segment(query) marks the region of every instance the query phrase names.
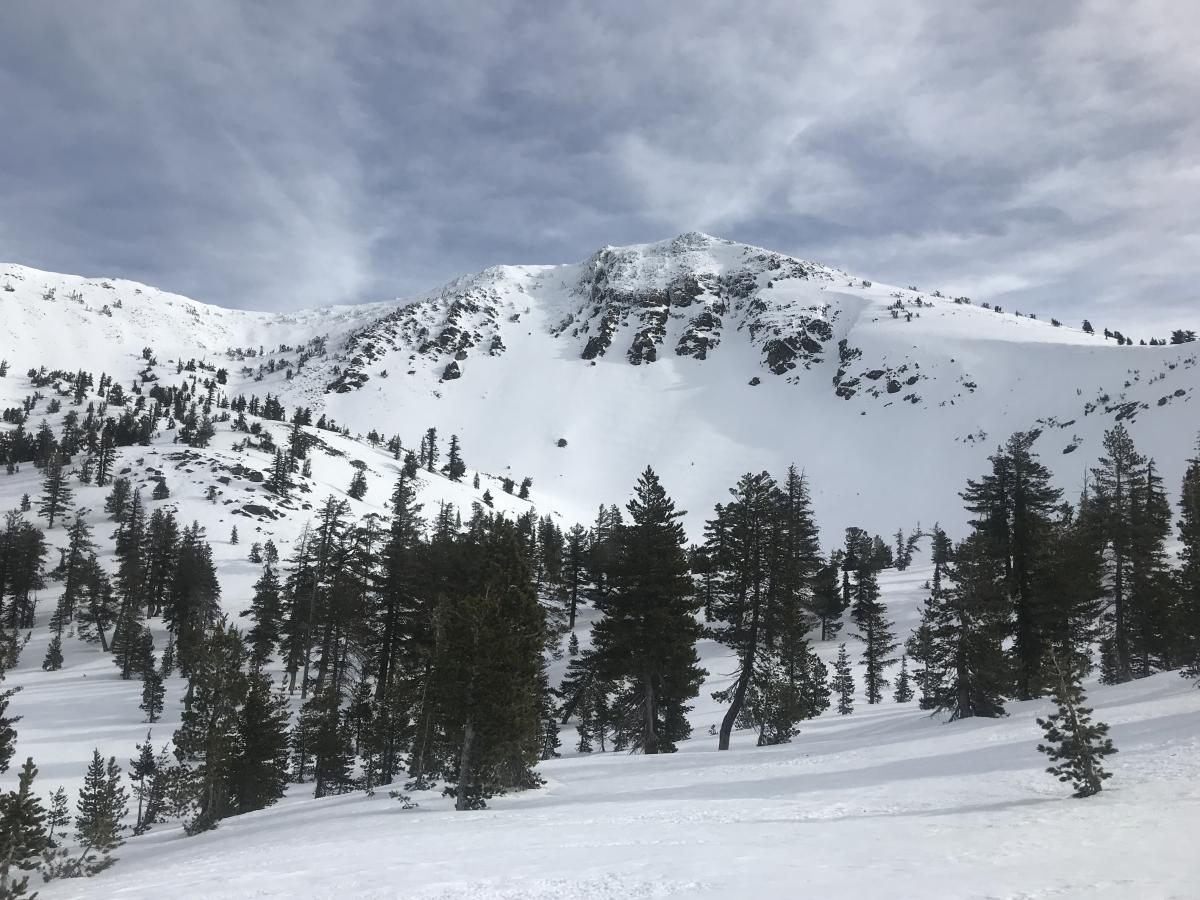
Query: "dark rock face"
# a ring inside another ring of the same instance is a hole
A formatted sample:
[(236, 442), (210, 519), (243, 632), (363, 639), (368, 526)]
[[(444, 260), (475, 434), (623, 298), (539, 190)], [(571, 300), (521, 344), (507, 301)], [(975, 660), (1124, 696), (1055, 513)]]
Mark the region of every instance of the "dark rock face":
[(452, 361), (444, 368), (442, 375), (442, 379), (446, 381), (457, 379), (461, 377), (462, 373), (457, 361)]

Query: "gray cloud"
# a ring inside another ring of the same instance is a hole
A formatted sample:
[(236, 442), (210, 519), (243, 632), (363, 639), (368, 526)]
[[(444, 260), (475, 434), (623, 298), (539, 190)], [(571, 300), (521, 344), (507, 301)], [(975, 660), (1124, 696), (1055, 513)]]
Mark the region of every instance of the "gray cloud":
[(5, 138), (0, 144), (0, 257), (51, 269), (129, 276), (214, 302), (272, 309), (406, 294), (493, 263), (573, 261), (604, 244), (651, 240), (695, 228), (796, 253), (884, 280), (938, 288), (1068, 319), (1087, 315), (1141, 337), (1195, 318), (1199, 127), (1192, 114), (1200, 85), (1200, 9), (1169, 2), (960, 3), (777, 3), (555, 4), (508, 2), (421, 7), (366, 2), (8, 3), (0, 13), (0, 80)]

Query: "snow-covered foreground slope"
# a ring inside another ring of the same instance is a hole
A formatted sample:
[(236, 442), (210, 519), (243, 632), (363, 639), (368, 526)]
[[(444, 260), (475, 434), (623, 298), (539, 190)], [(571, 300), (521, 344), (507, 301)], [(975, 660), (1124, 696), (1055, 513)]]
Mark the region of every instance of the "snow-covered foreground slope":
[[(1200, 690), (1171, 673), (1116, 687), (1089, 686), (1098, 717), (1110, 723), (1119, 754), (1110, 760), (1114, 776), (1102, 794), (1080, 802), (1045, 772), (1035, 718), (1049, 709), (1046, 701), (1011, 704), (1008, 718), (945, 723), (906, 704), (858, 705), (850, 717), (826, 712), (787, 746), (755, 748), (751, 733), (737, 734), (731, 752), (719, 753), (707, 730), (722, 712), (708, 696), (733, 666), (713, 644), (700, 648), (711, 677), (692, 717), (696, 736), (672, 756), (573, 755), (541, 764), (544, 789), (494, 799), (486, 812), (456, 813), (442, 796), (417, 794), (418, 809), (405, 809), (382, 793), (313, 800), (295, 794), (274, 808), (222, 822), (218, 831), (192, 838), (169, 826), (127, 843), (115, 868), (87, 882), (59, 882), (44, 888), (45, 898), (239, 898), (243, 897), (570, 898), (734, 897), (925, 898), (1192, 898), (1200, 872), (1192, 831), (1200, 813)], [(885, 599), (902, 635), (913, 620), (926, 569), (882, 576)], [(103, 717), (84, 701), (63, 710), (85, 742)], [(820, 649), (828, 659), (836, 650), (831, 642)]]

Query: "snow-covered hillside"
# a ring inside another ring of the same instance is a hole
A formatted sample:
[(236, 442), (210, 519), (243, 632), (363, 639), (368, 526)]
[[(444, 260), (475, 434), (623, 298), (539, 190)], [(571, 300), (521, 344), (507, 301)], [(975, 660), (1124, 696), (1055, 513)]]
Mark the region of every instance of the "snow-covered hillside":
[[(604, 248), (582, 263), (556, 266), (498, 266), (408, 301), (270, 315), (219, 309), (128, 282), (53, 275), (15, 266), (0, 267), (0, 351), (19, 372), (31, 366), (98, 369), (133, 378), (142, 347), (151, 346), (161, 360), (194, 358), (233, 368), (247, 364), (246, 350), (265, 350), (250, 362), (306, 363), (287, 381), (282, 368), (240, 389), (275, 392), (287, 406), (308, 405), (363, 434), (372, 428), (413, 441), (428, 427), (460, 435), (469, 464), (487, 471), (528, 476), (566, 519), (588, 520), (598, 504), (618, 501), (647, 462), (657, 467), (697, 530), (719, 492), (747, 470), (781, 471), (794, 461), (811, 479), (819, 519), (831, 539), (851, 523), (885, 533), (903, 521), (961, 525), (963, 515), (954, 492), (928, 492), (930, 477), (957, 485), (980, 472), (987, 454), (1015, 430), (1043, 430), (1037, 446), (1071, 495), (1078, 491), (1105, 429), (1123, 420), (1174, 490), (1198, 426), (1191, 404), (1200, 380), (1197, 346), (1117, 346), (1113, 340), (1038, 318), (924, 291), (882, 285), (817, 264), (695, 233), (655, 244)], [(0, 402), (18, 400), (14, 386), (0, 382)]]
[[(179, 827), (163, 826), (119, 849), (117, 866), (92, 880), (50, 883), (44, 898), (367, 897), (596, 900), (669, 897), (793, 897), (804, 891), (831, 898), (1188, 898), (1199, 875), (1190, 827), (1200, 813), (1200, 694), (1174, 672), (1116, 687), (1090, 687), (1098, 717), (1108, 721), (1120, 752), (1110, 764), (1115, 776), (1102, 795), (1081, 804), (1044, 771), (1035, 718), (1050, 709), (1048, 701), (1009, 704), (1010, 717), (951, 723), (892, 701), (842, 717), (831, 711), (807, 723), (791, 744), (756, 749), (753, 734), (738, 734), (731, 752), (719, 753), (708, 729), (724, 712), (709, 696), (735, 664), (715, 644), (703, 643), (702, 661), (711, 674), (692, 717), (696, 736), (670, 757), (572, 754), (573, 729), (564, 729), (564, 758), (541, 763), (544, 789), (492, 800), (489, 810), (464, 816), (434, 792), (414, 794), (419, 807), (406, 810), (384, 793), (313, 799), (300, 792), (274, 808), (227, 820), (216, 832), (188, 839)], [(22, 750), (47, 760), (48, 784), (62, 779), (57, 761), (68, 741), (93, 741), (121, 757), (145, 731), (131, 720), (136, 698), (81, 682), (85, 672), (111, 689), (122, 685), (107, 659), (97, 669), (71, 665), (51, 679), (26, 675), (30, 695), (20, 698), (31, 722), (22, 730)], [(881, 576), (884, 599), (902, 634), (914, 623), (929, 569), (923, 566)], [(831, 641), (818, 649), (831, 662), (837, 647)]]
[[(958, 493), (1013, 431), (1039, 431), (1034, 449), (1073, 502), (1109, 428), (1121, 421), (1174, 495), (1196, 438), (1200, 345), (1128, 346), (1074, 328), (930, 291), (887, 286), (819, 264), (698, 234), (659, 243), (602, 249), (580, 264), (494, 267), (415, 298), (278, 315), (226, 310), (129, 282), (0, 266), (1, 430), (65, 439), (86, 414), (149, 424), (116, 446), (112, 475), (129, 478), (150, 511), (170, 509), (205, 528), (221, 585), (221, 611), (240, 626), (263, 568), (246, 558), (250, 544), (272, 540), (285, 564), (327, 497), (346, 502), (352, 520), (385, 523), (403, 455), (436, 427), (444, 460), (450, 434), (460, 438), (466, 470), (460, 481), (423, 468), (413, 477), (425, 518), (487, 502), (506, 516), (549, 515), (561, 529), (593, 522), (598, 504), (624, 504), (639, 472), (651, 464), (680, 508), (692, 542), (742, 472), (804, 470), (827, 555), (851, 524), (886, 535), (939, 521), (958, 538), (966, 517)], [(1185, 827), (1200, 811), (1200, 693), (1173, 672), (1089, 692), (1119, 747), (1111, 789), (1081, 805), (1044, 772), (1036, 723), (1048, 701), (1009, 704), (1009, 718), (953, 723), (892, 701), (804, 722), (794, 743), (757, 749), (746, 731), (721, 755), (710, 731), (726, 710), (711, 694), (729, 687), (738, 661), (708, 638), (698, 645), (707, 677), (690, 719), (694, 734), (673, 757), (576, 754), (574, 724), (563, 727), (563, 757), (540, 764), (545, 789), (495, 798), (487, 811), (463, 817), (437, 792), (417, 792), (418, 809), (360, 794), (315, 800), (301, 787), (275, 807), (222, 821), (218, 831), (188, 839), (177, 824), (162, 825), (118, 850), (118, 867), (91, 881), (53, 882), (43, 897), (382, 896), (512, 898), (538, 897), (791, 896), (808, 888), (833, 897), (1189, 897), (1196, 870)], [(5, 678), (18, 724), (17, 760), (36, 758), (39, 789), (77, 791), (93, 747), (125, 763), (146, 734), (139, 681), (121, 679), (111, 656), (67, 631), (61, 670), (42, 671), (61, 580), (40, 590), (29, 643)], [(73, 515), (92, 526), (102, 569), (114, 573), (114, 518), (103, 508), (110, 489), (77, 477), (96, 449), (72, 458)], [(901, 642), (916, 624), (931, 569), (923, 564), (880, 575), (886, 611)], [(0, 479), (0, 514), (41, 493), (44, 476), (31, 453)], [(300, 434), (308, 455), (286, 491), (268, 488), (276, 455)], [(161, 747), (179, 724), (185, 680), (173, 673), (152, 740)], [(216, 419), (212, 438), (189, 447), (176, 420), (200, 407)], [(52, 569), (69, 541), (61, 519), (45, 533)], [(275, 400), (280, 415), (245, 414), (237, 402)], [(586, 651), (595, 611), (583, 608), (574, 635)], [(570, 655), (555, 654), (547, 667), (552, 686), (562, 681)], [(147, 618), (159, 653), (168, 642), (163, 618)], [(839, 643), (828, 640), (815, 649), (831, 667)], [(311, 423), (288, 426), (296, 409), (311, 410)], [(347, 492), (358, 472), (365, 480), (361, 498)], [(528, 498), (511, 490), (529, 477)]]

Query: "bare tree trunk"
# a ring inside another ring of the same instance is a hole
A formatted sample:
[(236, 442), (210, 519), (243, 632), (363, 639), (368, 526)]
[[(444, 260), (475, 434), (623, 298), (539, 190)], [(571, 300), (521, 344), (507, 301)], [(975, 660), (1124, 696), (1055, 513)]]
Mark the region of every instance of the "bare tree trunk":
[(457, 811), (464, 811), (469, 809), (468, 789), (472, 775), (471, 754), (475, 736), (473, 720), (468, 719), (464, 726), (463, 742), (460, 757), (456, 802), (455, 807)]
[(657, 729), (657, 714), (655, 693), (652, 675), (647, 671), (643, 677), (643, 714), (644, 718), (643, 751), (646, 755), (659, 753)]

